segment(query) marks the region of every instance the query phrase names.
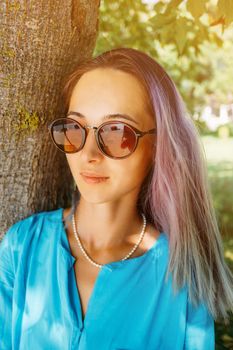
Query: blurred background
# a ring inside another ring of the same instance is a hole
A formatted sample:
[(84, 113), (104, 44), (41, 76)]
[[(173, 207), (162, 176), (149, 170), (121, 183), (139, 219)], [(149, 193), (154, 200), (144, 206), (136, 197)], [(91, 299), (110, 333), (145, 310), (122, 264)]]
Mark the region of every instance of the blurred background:
[[(37, 1), (1, 0), (0, 5), (0, 97), (1, 104), (0, 115), (0, 238), (14, 222), (36, 212), (69, 206), (73, 189), (73, 180), (64, 156), (55, 152), (50, 140), (47, 125), (56, 116), (62, 116), (63, 103), (60, 94), (63, 79), (82, 60), (110, 49), (120, 47), (131, 47), (144, 51), (157, 60), (174, 80), (185, 102), (188, 114), (192, 118), (198, 129), (208, 169), (209, 182), (213, 196), (213, 200), (223, 241), (225, 260), (233, 272), (233, 0), (101, 0), (65, 1), (57, 0)], [(233, 314), (228, 325), (216, 323), (216, 350), (233, 349)]]
[[(194, 1), (166, 1), (144, 0), (136, 1), (124, 0), (112, 1), (108, 0), (100, 3), (99, 30), (94, 55), (115, 47), (128, 46), (142, 50), (152, 56), (164, 67), (175, 82), (186, 104), (188, 112), (198, 128), (207, 162), (209, 179), (214, 203), (223, 240), (226, 261), (233, 271), (233, 24), (233, 0), (207, 1), (198, 0)], [(216, 349), (233, 349), (233, 316), (228, 327), (219, 323), (215, 323), (216, 343)]]

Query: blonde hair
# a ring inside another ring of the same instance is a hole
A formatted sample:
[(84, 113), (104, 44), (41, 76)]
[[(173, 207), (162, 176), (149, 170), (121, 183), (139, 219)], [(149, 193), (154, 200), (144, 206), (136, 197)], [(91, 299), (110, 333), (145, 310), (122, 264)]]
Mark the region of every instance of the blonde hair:
[(166, 279), (171, 271), (173, 275), (173, 286), (175, 293), (185, 284), (187, 284), (191, 302), (195, 305), (204, 300), (214, 319), (221, 318), (228, 324), (228, 311), (233, 311), (233, 276), (225, 261), (222, 241), (217, 222), (207, 178), (207, 167), (199, 136), (194, 124), (188, 115), (183, 101), (173, 81), (161, 66), (152, 58), (141, 51), (130, 48), (120, 48), (110, 50), (79, 64), (66, 81), (63, 91), (66, 109), (68, 109), (70, 98), (74, 87), (83, 74), (96, 68), (114, 68), (131, 74), (137, 78), (144, 88), (147, 97), (146, 105), (155, 119), (157, 131), (154, 159), (151, 169), (142, 186), (138, 200), (138, 206), (157, 229), (168, 233), (170, 253)]

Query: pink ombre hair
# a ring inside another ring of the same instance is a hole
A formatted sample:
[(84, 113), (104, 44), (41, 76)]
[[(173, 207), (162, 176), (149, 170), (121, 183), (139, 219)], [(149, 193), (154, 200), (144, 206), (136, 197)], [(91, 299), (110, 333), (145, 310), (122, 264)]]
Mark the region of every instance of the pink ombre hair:
[(169, 264), (166, 277), (172, 271), (174, 292), (178, 291), (183, 285), (187, 284), (191, 302), (195, 304), (204, 299), (215, 320), (222, 317), (227, 324), (228, 320), (228, 310), (233, 311), (233, 275), (225, 262), (222, 241), (213, 207), (207, 176), (206, 162), (198, 133), (193, 122), (188, 114), (183, 101), (173, 81), (161, 66), (152, 58), (143, 52), (130, 48), (118, 48), (103, 53), (98, 56), (81, 63), (67, 79), (63, 92), (65, 99), (65, 107), (68, 111), (70, 98), (74, 87), (83, 74), (96, 68), (113, 68), (129, 73), (136, 77), (143, 87), (145, 92), (145, 106), (155, 120), (157, 130), (154, 160), (149, 174), (145, 179), (138, 198), (138, 205), (150, 221), (159, 231), (168, 233), (170, 250), (169, 259)]

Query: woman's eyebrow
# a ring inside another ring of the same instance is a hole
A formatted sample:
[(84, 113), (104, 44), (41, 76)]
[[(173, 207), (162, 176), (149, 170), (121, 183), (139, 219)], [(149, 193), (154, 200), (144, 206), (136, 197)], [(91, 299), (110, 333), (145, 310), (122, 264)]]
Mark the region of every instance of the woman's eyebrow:
[[(140, 124), (133, 118), (126, 114), (115, 113), (113, 114), (106, 115), (100, 120), (108, 120), (114, 118), (120, 118), (128, 120), (133, 122), (138, 125)], [(80, 117), (81, 118), (87, 118), (84, 115), (78, 112), (73, 111), (69, 111), (67, 115), (67, 116), (71, 115), (75, 115)]]

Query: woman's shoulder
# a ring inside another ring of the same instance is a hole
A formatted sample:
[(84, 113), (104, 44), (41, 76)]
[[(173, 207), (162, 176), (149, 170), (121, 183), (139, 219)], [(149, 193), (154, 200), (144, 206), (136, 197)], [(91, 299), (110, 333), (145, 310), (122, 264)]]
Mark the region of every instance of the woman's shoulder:
[(0, 243), (0, 278), (3, 283), (12, 287), (16, 273), (19, 278), (25, 275), (24, 270), (30, 267), (33, 271), (33, 266), (40, 264), (44, 264), (47, 256), (49, 257), (53, 256), (53, 253), (59, 245), (59, 238), (62, 231), (62, 216), (63, 208), (50, 211), (45, 211), (34, 213), (18, 221), (11, 225), (4, 235), (2, 240)]
[(40, 236), (42, 231), (47, 233), (49, 229), (51, 234), (55, 229), (58, 224), (61, 223), (62, 217), (63, 207), (58, 209), (49, 211), (44, 211), (38, 212), (31, 214), (24, 218), (17, 221), (9, 227), (4, 236), (2, 240), (2, 244), (10, 244), (12, 249), (18, 247), (23, 244), (25, 240), (30, 241), (32, 238), (32, 236)]

